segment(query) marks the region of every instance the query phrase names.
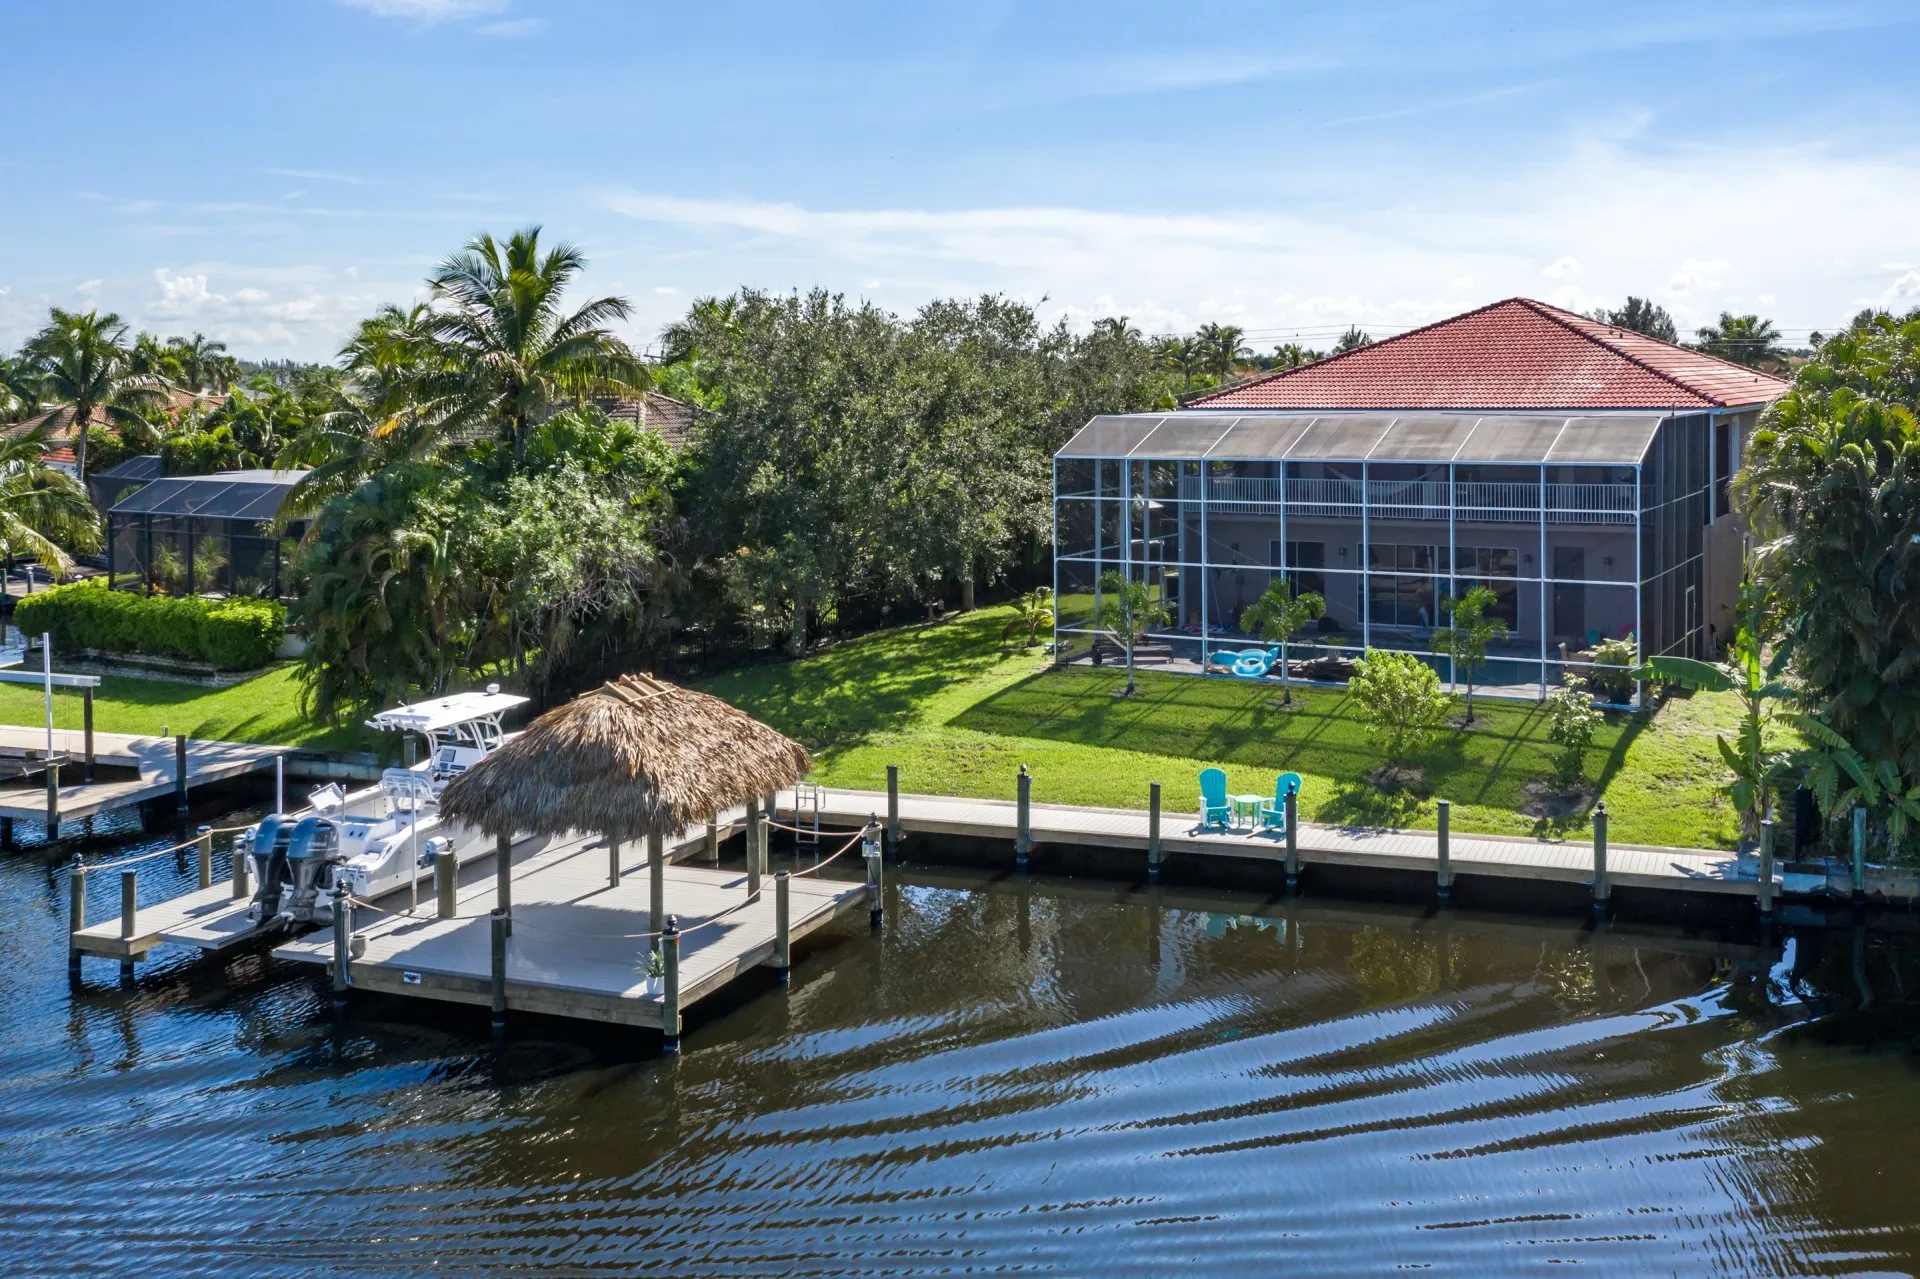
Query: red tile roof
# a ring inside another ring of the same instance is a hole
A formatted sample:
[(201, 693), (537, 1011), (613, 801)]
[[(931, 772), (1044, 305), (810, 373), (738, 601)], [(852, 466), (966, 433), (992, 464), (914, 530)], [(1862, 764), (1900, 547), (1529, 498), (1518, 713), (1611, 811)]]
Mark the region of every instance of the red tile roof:
[(1512, 298), (1335, 356), (1198, 398), (1190, 407), (1217, 409), (1624, 409), (1713, 408), (1767, 403), (1789, 389), (1785, 381), (1717, 358), (1593, 320), (1535, 300)]

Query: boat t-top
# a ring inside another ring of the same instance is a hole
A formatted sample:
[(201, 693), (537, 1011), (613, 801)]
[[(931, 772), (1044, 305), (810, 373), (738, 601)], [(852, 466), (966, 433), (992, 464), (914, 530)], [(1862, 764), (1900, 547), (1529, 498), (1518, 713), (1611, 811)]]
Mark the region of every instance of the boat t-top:
[(413, 885), (416, 898), (421, 870), (430, 871), (439, 852), (450, 848), (458, 861), (493, 847), (478, 831), (441, 826), (436, 802), (443, 785), (509, 740), (501, 718), (529, 699), (488, 686), (485, 691), (459, 693), (391, 708), (365, 722), (373, 729), (417, 734), (426, 744), (425, 758), (409, 767), (386, 768), (378, 784), (350, 793), (334, 783), (311, 792), (307, 810), (267, 817), (243, 835), (257, 886), (248, 916), (260, 926), (277, 920), (294, 926), (331, 920), (331, 896), (338, 887), (364, 901)]

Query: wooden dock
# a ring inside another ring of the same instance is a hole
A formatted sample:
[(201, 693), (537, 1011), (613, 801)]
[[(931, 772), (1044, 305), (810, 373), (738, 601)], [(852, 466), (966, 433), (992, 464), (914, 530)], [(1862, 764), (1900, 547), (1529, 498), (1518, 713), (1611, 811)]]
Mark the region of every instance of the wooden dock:
[[(0, 724), (0, 755), (28, 761), (39, 780), (0, 786), (0, 820), (10, 832), (12, 821), (23, 819), (47, 822), (50, 839), (57, 838), (60, 821), (81, 819), (182, 793), (178, 765), (184, 739), (187, 789), (273, 768), (284, 748), (219, 741), (56, 729), (53, 734), (54, 759), (61, 766), (56, 789), (46, 783), (47, 731), (43, 729)], [(88, 782), (86, 761), (89, 748), (97, 777)]]
[[(677, 1004), (669, 1013), (664, 978), (648, 973), (652, 901), (643, 848), (630, 850), (618, 886), (609, 883), (607, 847), (601, 838), (576, 837), (526, 850), (514, 863), (511, 936), (506, 945), (503, 1009), (661, 1029), (678, 1034), (677, 1011), (718, 990), (751, 967), (778, 966), (782, 956), (776, 911), (776, 880), (766, 877), (758, 900), (749, 902), (747, 873), (670, 861), (664, 870), (663, 912), (677, 918), (680, 931)], [(483, 1006), (494, 1004), (491, 909), (496, 888), (490, 874), (461, 888), (456, 916), (385, 914), (354, 922), (354, 945), (363, 949), (349, 963), (351, 988)], [(867, 884), (796, 876), (788, 879), (788, 944), (868, 904)], [(331, 936), (315, 934), (276, 947), (275, 958), (330, 966), (335, 949)], [(669, 857), (694, 855), (705, 832), (691, 832), (669, 843)]]
[[(1154, 844), (1161, 859), (1175, 855), (1285, 862), (1288, 854), (1285, 837), (1278, 830), (1204, 829), (1194, 813), (1162, 812), (1156, 833), (1151, 812), (1030, 803), (1026, 835), (1030, 847), (1049, 845), (1120, 850), (1141, 854), (1128, 869), (1147, 869)], [(1732, 853), (1611, 843), (1605, 851), (1608, 887), (1648, 888), (1753, 898), (1760, 894), (1756, 860)], [(1589, 885), (1596, 879), (1593, 843), (1453, 834), (1449, 837), (1449, 874)], [(1438, 876), (1438, 838), (1435, 832), (1301, 824), (1296, 842), (1296, 866), (1326, 865), (1403, 871)], [(1004, 841), (1014, 848), (1022, 836), (1018, 802), (899, 793), (893, 801), (899, 834), (920, 833)], [(859, 827), (875, 816), (888, 823), (890, 798), (886, 792), (823, 789), (818, 810), (824, 827)], [(778, 807), (784, 819), (810, 823), (816, 807), (810, 798), (796, 809), (793, 792), (782, 792)]]

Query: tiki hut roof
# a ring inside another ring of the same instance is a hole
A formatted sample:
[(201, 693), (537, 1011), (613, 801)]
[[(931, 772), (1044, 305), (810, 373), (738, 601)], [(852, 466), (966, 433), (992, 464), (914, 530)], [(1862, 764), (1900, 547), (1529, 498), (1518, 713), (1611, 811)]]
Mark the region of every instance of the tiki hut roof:
[(653, 834), (672, 835), (732, 807), (790, 786), (810, 770), (812, 762), (804, 747), (718, 698), (642, 675), (628, 674), (539, 717), (524, 732), (450, 782), (440, 796), (440, 813), (448, 821), (480, 828), (493, 835), (524, 832), (552, 836), (572, 830), (599, 833), (625, 843)]

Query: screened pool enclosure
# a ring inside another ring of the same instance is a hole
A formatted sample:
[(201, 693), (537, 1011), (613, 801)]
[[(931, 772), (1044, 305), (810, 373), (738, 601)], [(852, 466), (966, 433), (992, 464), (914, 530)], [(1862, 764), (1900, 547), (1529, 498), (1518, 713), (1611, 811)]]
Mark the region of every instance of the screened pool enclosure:
[(305, 472), (284, 470), (258, 470), (156, 479), (122, 498), (107, 512), (108, 577), (113, 588), (172, 594), (213, 594), (279, 597), (284, 593), (283, 575), (305, 526), (303, 521), (277, 533), (272, 525), (286, 497)]
[(1637, 696), (1622, 667), (1649, 654), (1705, 655), (1713, 640), (1708, 594), (1708, 525), (1724, 514), (1739, 435), (1732, 419), (1701, 413), (1536, 414), (1307, 412), (1255, 416), (1216, 411), (1095, 417), (1055, 456), (1056, 652), (1060, 662), (1113, 660), (1119, 650), (1097, 625), (1105, 571), (1148, 584), (1168, 619), (1148, 631), (1136, 657), (1146, 665), (1198, 673), (1231, 674), (1231, 655), (1255, 644), (1240, 628), (1240, 616), (1276, 578), (1325, 598), (1326, 618), (1295, 636), (1288, 653), (1294, 678), (1344, 680), (1351, 660), (1371, 648), (1421, 652), (1450, 681), (1466, 677), (1431, 652), (1434, 629), (1447, 624), (1446, 601), (1479, 584), (1490, 588), (1509, 635), (1493, 645), (1475, 683), (1507, 695), (1538, 697), (1573, 670), (1589, 675), (1616, 701)]

